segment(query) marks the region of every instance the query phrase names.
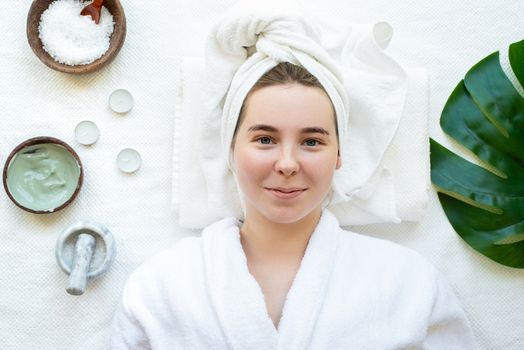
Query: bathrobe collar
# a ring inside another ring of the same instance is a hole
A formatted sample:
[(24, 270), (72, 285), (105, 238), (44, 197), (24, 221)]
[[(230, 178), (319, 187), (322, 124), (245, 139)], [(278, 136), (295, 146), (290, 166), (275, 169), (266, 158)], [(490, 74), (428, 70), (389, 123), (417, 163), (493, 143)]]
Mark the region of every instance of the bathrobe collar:
[(263, 293), (258, 283), (248, 270), (247, 260), (241, 244), (239, 228), (241, 224), (236, 218), (224, 219), (206, 228), (202, 233), (207, 289), (212, 305), (226, 338), (232, 349), (284, 349), (289, 350), (306, 348), (314, 331), (314, 326), (323, 302), (335, 259), (337, 243), (340, 228), (336, 217), (324, 208), (317, 226), (311, 236), (303, 258), (287, 297), (277, 332), (268, 314)]

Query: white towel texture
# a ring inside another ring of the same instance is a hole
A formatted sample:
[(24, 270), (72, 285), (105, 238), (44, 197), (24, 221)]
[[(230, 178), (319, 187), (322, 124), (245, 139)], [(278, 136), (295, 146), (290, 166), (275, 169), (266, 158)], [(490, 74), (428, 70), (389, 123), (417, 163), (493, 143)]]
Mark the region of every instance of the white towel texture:
[(240, 221), (234, 218), (226, 218), (204, 229), (201, 237), (188, 237), (141, 265), (130, 277), (126, 284), (121, 305), (115, 315), (109, 349), (113, 350), (166, 349), (240, 349), (281, 350), (316, 349), (384, 349), (473, 350), (477, 348), (469, 323), (452, 289), (433, 266), (418, 253), (387, 241), (343, 230), (333, 214), (325, 209), (310, 239), (299, 268), (288, 292), (277, 328), (269, 316), (262, 287), (249, 271), (239, 234)]
[(429, 174), (427, 126), (428, 102), (428, 84), (426, 71), (422, 69), (405, 69), (384, 52), (393, 34), (391, 26), (384, 22), (357, 25), (333, 24), (318, 18), (308, 17), (290, 2), (276, 3), (272, 0), (256, 3), (249, 1), (238, 2), (213, 28), (207, 40), (205, 57), (187, 57), (183, 62), (176, 104), (172, 207), (178, 212), (180, 225), (189, 228), (202, 228), (219, 219), (230, 216), (243, 218), (243, 199), (230, 166), (230, 146), (242, 103), (250, 89), (262, 75), (280, 62), (288, 62), (300, 65), (316, 76), (332, 100), (336, 112), (342, 165), (335, 173), (328, 207), (335, 214), (342, 225), (359, 225), (388, 222), (398, 223), (402, 220), (417, 221), (423, 216), (428, 198)]

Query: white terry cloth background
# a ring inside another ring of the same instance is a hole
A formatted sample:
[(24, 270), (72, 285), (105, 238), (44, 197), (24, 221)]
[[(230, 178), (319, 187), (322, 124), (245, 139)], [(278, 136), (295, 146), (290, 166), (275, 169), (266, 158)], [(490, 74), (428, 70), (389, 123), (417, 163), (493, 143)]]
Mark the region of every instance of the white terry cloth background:
[[(76, 201), (64, 211), (42, 216), (25, 213), (11, 203), (4, 191), (0, 188), (0, 348), (12, 350), (41, 349), (104, 350), (112, 315), (120, 298), (125, 279), (138, 264), (181, 238), (199, 232), (181, 229), (171, 209), (172, 147), (176, 87), (182, 56), (203, 56), (202, 44), (210, 25), (235, 1), (217, 0), (158, 0), (151, 4), (136, 0), (123, 0), (128, 22), (128, 34), (122, 51), (112, 64), (98, 73), (80, 77), (66, 75), (51, 70), (38, 61), (27, 44), (25, 31), (26, 17), (31, 1), (7, 0), (0, 2), (0, 166), (4, 163), (9, 152), (21, 141), (37, 135), (56, 136), (71, 144), (82, 158), (86, 172), (85, 183)], [(385, 19), (395, 28), (395, 35), (387, 50), (403, 65), (428, 67), (430, 75), (430, 135), (447, 145), (453, 146), (441, 132), (438, 122), (442, 108), (453, 89), (471, 66), (492, 52), (524, 38), (521, 15), (524, 11), (524, 3), (486, 0), (442, 1), (422, 4), (418, 1), (354, 0), (350, 2), (339, 0), (303, 0), (303, 4), (313, 13), (351, 23), (374, 23)], [(371, 235), (386, 238), (417, 250), (433, 262), (450, 283), (458, 295), (471, 322), (481, 349), (521, 350), (524, 342), (521, 326), (524, 322), (522, 291), (524, 287), (524, 271), (500, 266), (472, 250), (455, 234), (443, 213), (434, 191), (430, 190), (428, 213), (419, 223), (385, 224), (351, 228)], [(55, 262), (54, 247), (59, 234), (67, 225), (81, 219), (91, 219), (105, 224), (116, 237), (118, 254), (112, 269), (104, 276), (89, 283), (85, 294), (77, 298), (65, 292), (67, 278)], [(119, 149), (132, 146), (141, 152), (144, 165), (135, 175), (124, 175), (117, 170), (114, 161)], [(135, 107), (128, 115), (114, 115), (107, 107), (107, 97), (116, 88), (127, 88), (135, 96)], [(73, 133), (75, 125), (84, 118), (95, 121), (100, 126), (101, 136), (95, 145), (86, 148), (74, 142)]]
[[(350, 25), (346, 21), (337, 24), (324, 18), (318, 27), (322, 29), (322, 43), (339, 65), (349, 98), (349, 121), (348, 140), (345, 132), (340, 132), (342, 148), (342, 168), (337, 170), (334, 185), (337, 189), (329, 207), (343, 225), (361, 225), (373, 223), (393, 222), (397, 223), (401, 220), (418, 221), (423, 215), (427, 206), (429, 178), (427, 120), (428, 106), (427, 73), (422, 69), (410, 69), (402, 68), (381, 50), (387, 46), (393, 33), (391, 27), (386, 23)], [(227, 167), (227, 154), (221, 153), (220, 130), (220, 111), (210, 117), (207, 105), (212, 98), (220, 102), (227, 85), (215, 87), (212, 92), (218, 95), (209, 97), (208, 87), (211, 77), (206, 76), (206, 59), (212, 60), (224, 53), (209, 51), (206, 58), (185, 58), (182, 64), (180, 88), (177, 94), (177, 110), (175, 116), (173, 180), (173, 206), (178, 213), (180, 226), (190, 228), (202, 228), (223, 217), (229, 216), (242, 217), (238, 192), (231, 173)], [(207, 68), (213, 72), (220, 69), (226, 71), (237, 64), (231, 57), (232, 62), (225, 60)], [(217, 125), (215, 130), (204, 130), (213, 124)], [(410, 155), (409, 161), (404, 161), (406, 155)], [(401, 71), (401, 78), (395, 77)], [(339, 196), (338, 190), (345, 190)]]

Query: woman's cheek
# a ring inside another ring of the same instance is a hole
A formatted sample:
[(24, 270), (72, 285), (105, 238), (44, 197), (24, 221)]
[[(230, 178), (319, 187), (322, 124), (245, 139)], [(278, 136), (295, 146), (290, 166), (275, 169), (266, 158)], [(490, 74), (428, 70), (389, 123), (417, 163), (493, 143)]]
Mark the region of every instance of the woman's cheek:
[(332, 176), (334, 172), (336, 165), (337, 157), (323, 154), (323, 152), (319, 152), (314, 154), (310, 154), (308, 157), (304, 157), (302, 163), (302, 169), (313, 177), (322, 179), (326, 179)]
[(263, 166), (276, 160), (278, 152), (276, 148), (271, 148), (273, 149), (267, 148), (268, 149), (259, 148), (261, 149), (254, 148), (250, 150), (249, 154), (246, 154), (246, 157), (249, 157), (252, 164), (254, 165)]
[(266, 149), (264, 150), (259, 149), (252, 147), (254, 148), (248, 148), (238, 155), (237, 159), (238, 165), (241, 169), (238, 169), (249, 173), (256, 174), (262, 169), (271, 166), (274, 155), (274, 151)]

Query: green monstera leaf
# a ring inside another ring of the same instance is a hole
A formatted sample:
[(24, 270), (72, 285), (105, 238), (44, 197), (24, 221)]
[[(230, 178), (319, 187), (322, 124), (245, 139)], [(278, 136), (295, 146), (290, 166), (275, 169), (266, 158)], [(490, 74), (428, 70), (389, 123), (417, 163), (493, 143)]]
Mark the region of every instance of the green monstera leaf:
[[(440, 123), (443, 130), (450, 136), (473, 152), (479, 159), (480, 166), (472, 163), (453, 153), (434, 140), (430, 140), (431, 160), (431, 178), (439, 193), (439, 200), (453, 228), (469, 245), (487, 257), (504, 265), (520, 268), (524, 268), (524, 100), (515, 88), (502, 69), (499, 60), (499, 53), (495, 52), (473, 66), (452, 93), (443, 110)], [(524, 40), (510, 45), (509, 52), (510, 65), (520, 84), (524, 86)]]

